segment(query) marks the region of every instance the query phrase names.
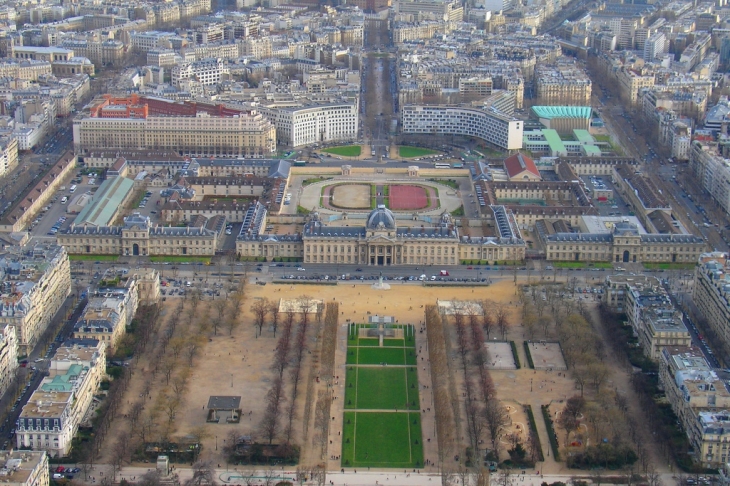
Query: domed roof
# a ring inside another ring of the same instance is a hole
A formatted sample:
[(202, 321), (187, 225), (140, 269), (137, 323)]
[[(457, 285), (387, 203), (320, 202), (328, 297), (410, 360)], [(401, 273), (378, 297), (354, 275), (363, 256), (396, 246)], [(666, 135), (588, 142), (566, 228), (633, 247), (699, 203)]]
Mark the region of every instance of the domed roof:
[(367, 224), (367, 229), (395, 229), (396, 227), (395, 219), (393, 213), (383, 205), (380, 205), (372, 211), (368, 217)]

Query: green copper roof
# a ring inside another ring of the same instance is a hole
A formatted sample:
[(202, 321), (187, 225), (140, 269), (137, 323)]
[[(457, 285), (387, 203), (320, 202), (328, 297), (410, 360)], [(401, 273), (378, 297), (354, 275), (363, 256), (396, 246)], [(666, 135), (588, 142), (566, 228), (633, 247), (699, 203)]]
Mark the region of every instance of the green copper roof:
[(577, 118), (590, 119), (591, 115), (591, 107), (585, 106), (533, 106), (532, 109), (535, 114), (540, 118), (550, 119), (557, 118)]
[(90, 202), (84, 207), (75, 220), (75, 224), (80, 225), (86, 223), (95, 226), (105, 226), (111, 223), (116, 213), (128, 195), (133, 189), (134, 184), (132, 180), (121, 177), (115, 177), (106, 180), (102, 183)]
[(78, 364), (72, 364), (64, 375), (55, 375), (51, 381), (52, 382), (45, 383), (40, 387), (44, 391), (73, 391), (73, 384), (71, 381), (78, 377), (84, 369), (82, 365)]

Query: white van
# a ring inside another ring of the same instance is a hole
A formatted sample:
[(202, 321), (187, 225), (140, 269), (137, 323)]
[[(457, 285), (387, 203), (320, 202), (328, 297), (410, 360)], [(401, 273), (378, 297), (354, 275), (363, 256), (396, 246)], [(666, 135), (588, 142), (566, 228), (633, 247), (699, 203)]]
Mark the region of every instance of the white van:
[(61, 199), (61, 204), (66, 204), (68, 200), (68, 197), (67, 196), (63, 196)]
[(70, 193), (74, 193), (76, 190), (77, 186), (75, 185), (71, 185), (70, 189), (69, 190)]
[(191, 282), (187, 281), (186, 283), (186, 287), (191, 287)]

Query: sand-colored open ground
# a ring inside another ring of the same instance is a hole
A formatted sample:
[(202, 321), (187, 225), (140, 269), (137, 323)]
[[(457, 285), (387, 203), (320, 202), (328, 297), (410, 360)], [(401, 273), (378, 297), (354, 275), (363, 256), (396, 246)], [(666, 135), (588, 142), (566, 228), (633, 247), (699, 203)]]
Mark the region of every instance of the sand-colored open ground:
[[(391, 282), (391, 290), (373, 290), (369, 284), (311, 285), (283, 284), (247, 285), (241, 325), (230, 337), (224, 328), (207, 341), (196, 359), (184, 401), (176, 415), (174, 436), (180, 437), (193, 432), (202, 436), (203, 449), (202, 457), (225, 467), (222, 449), (230, 430), (260, 438), (259, 425), (263, 416), (266, 395), (274, 375), (271, 369), (276, 341), (271, 330), (264, 326), (263, 335), (257, 338), (250, 309), (256, 299), (265, 297), (271, 300), (292, 299), (305, 295), (328, 302), (335, 300), (341, 305), (335, 356), (335, 370), (332, 377), (320, 377), (318, 347), (322, 335), (315, 335), (316, 328), (308, 335), (307, 346), (311, 352), (305, 358), (294, 429), (294, 443), (302, 445), (302, 464), (325, 462), (329, 470), (339, 470), (344, 399), (347, 321), (364, 322), (369, 313), (395, 316), (399, 323), (412, 323), (417, 327), (416, 346), (419, 358), (418, 375), (421, 399), (424, 458), (436, 463), (437, 452), (430, 370), (425, 331), (422, 326), (425, 306), (436, 303), (437, 299), (490, 300), (507, 304), (510, 312), (507, 339), (516, 341), (521, 370), (490, 370), (499, 397), (505, 405), (516, 407), (511, 415), (514, 431), (523, 430), (527, 423), (520, 405), (531, 404), (545, 460), (536, 467), (547, 475), (566, 471), (564, 464), (553, 462), (546, 428), (540, 410), (541, 405), (552, 404), (551, 410), (560, 410), (566, 398), (578, 393), (569, 372), (534, 370), (528, 368), (522, 341), (527, 337), (519, 319), (519, 307), (512, 278), (506, 277), (492, 286), (469, 288), (429, 287), (418, 284)], [(243, 416), (240, 424), (207, 424), (205, 406), (210, 395), (240, 395)], [(312, 444), (315, 435), (313, 402), (320, 392), (327, 393), (327, 378), (332, 385), (329, 391), (333, 397), (327, 450), (321, 457)], [(150, 378), (148, 373), (135, 372), (126, 403), (121, 413), (126, 414), (130, 404), (138, 399), (142, 383)], [(611, 389), (615, 386), (628, 392), (628, 383), (623, 371), (614, 368), (605, 386)], [(308, 395), (312, 407), (306, 438), (303, 420)], [(114, 426), (117, 433), (128, 425), (120, 415)], [(214, 319), (215, 310), (204, 308), (201, 318)], [(174, 309), (169, 300), (164, 304), (168, 313)], [(141, 372), (147, 365), (143, 358), (138, 365)], [(159, 388), (164, 388), (163, 378), (158, 375)], [(110, 445), (104, 452), (107, 460), (111, 451)], [(458, 391), (462, 380), (457, 375)]]
[(370, 209), (370, 185), (362, 184), (341, 184), (335, 186), (330, 189), (331, 193), (330, 203), (336, 207), (348, 209)]

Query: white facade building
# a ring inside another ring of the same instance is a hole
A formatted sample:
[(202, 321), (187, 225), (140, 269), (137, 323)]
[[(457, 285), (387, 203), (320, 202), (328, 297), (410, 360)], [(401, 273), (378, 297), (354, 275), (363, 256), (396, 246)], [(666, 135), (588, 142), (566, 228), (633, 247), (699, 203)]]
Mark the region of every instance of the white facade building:
[(357, 139), (359, 126), (358, 101), (320, 105), (290, 106), (272, 105), (259, 107), (260, 112), (275, 125), (278, 143), (294, 147), (310, 144), (334, 141), (349, 141)]
[(66, 457), (71, 450), (72, 440), (87, 412), (106, 372), (106, 344), (95, 340), (70, 341), (58, 349), (51, 361), (49, 369), (49, 376), (45, 377), (22, 410), (16, 425), (16, 439), (18, 448), (23, 449), (46, 450), (51, 457)]
[(229, 72), (223, 60), (218, 58), (209, 58), (197, 61), (174, 66), (171, 71), (171, 81), (173, 86), (179, 87), (181, 81), (193, 79), (198, 81), (201, 85), (216, 85), (220, 83), (222, 74)]
[(485, 110), (465, 107), (407, 105), (402, 108), (402, 132), (406, 134), (440, 135), (447, 134), (473, 136), (506, 150), (516, 150), (522, 148), (523, 140), (523, 121), (504, 114), (494, 109)]

